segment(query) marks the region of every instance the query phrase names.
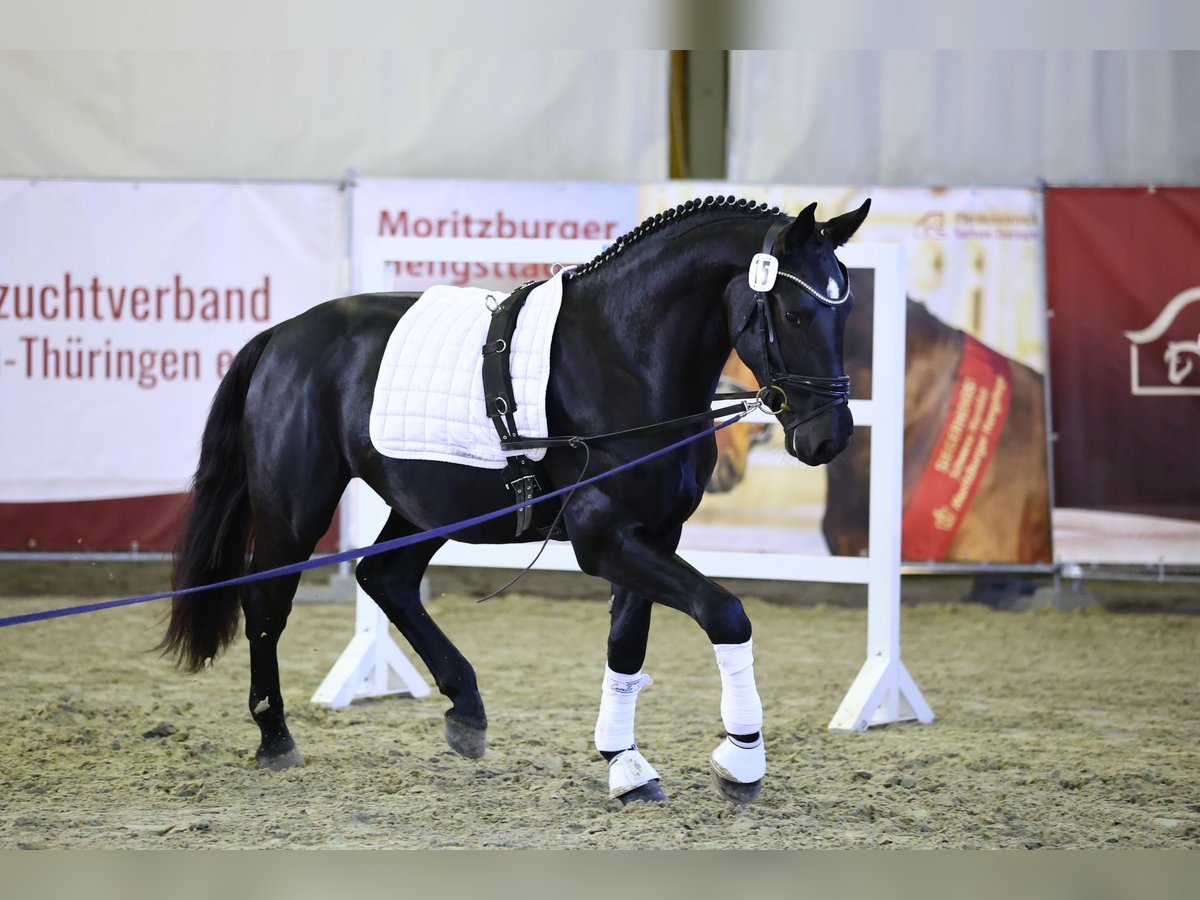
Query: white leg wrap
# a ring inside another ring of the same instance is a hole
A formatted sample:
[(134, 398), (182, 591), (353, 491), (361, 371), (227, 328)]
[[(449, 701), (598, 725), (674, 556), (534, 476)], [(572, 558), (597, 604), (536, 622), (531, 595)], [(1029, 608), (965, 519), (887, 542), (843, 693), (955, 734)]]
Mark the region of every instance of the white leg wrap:
[(596, 748), (602, 752), (614, 752), (626, 750), (634, 745), (634, 726), (637, 696), (642, 688), (652, 683), (650, 676), (640, 672), (633, 675), (614, 673), (606, 664), (599, 712), (594, 735)]
[(762, 706), (755, 684), (753, 669), (752, 640), (739, 644), (715, 644), (714, 649), (722, 683), (721, 713), (724, 726), (728, 734), (751, 734), (761, 731), (763, 722)]

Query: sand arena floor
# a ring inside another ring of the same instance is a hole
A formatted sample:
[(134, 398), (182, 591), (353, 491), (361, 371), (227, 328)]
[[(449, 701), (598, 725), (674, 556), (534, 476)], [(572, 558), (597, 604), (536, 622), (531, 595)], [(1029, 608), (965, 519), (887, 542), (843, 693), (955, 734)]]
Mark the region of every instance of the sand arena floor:
[[(830, 734), (825, 727), (864, 658), (865, 613), (858, 609), (745, 601), (755, 626), (758, 682), (766, 711), (769, 773), (760, 803), (739, 808), (721, 800), (709, 783), (707, 756), (720, 737), (718, 677), (710, 648), (694, 623), (667, 609), (656, 610), (646, 670), (656, 679), (639, 701), (638, 744), (663, 775), (668, 804), (624, 808), (606, 796), (606, 769), (590, 745), (608, 624), (604, 602), (513, 594), (479, 605), (467, 594), (442, 594), (429, 609), (476, 667), (491, 721), (488, 754), (480, 761), (459, 758), (442, 741), (443, 698), (388, 698), (333, 711), (307, 702), (353, 631), (351, 605), (299, 603), (283, 640), (280, 662), (290, 723), (307, 765), (278, 775), (260, 772), (252, 761), (258, 735), (246, 709), (247, 655), (243, 640), (199, 677), (181, 675), (153, 653), (165, 605), (156, 603), (0, 630), (0, 848), (463, 847), (560, 848), (1048, 847), (1200, 847), (1200, 694), (1200, 616), (1079, 610), (996, 611), (977, 604), (922, 604), (904, 611), (903, 658), (938, 717), (932, 725), (903, 724), (856, 735)], [(0, 598), (0, 615), (78, 603), (80, 596)]]

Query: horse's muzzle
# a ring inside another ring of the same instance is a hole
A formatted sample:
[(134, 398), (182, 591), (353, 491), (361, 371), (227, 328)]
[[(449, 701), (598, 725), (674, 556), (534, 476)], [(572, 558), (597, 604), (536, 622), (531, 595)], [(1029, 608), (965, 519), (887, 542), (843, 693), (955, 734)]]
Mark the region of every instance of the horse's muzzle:
[(839, 405), (794, 428), (787, 430), (786, 448), (790, 455), (811, 466), (823, 465), (831, 461), (847, 447), (853, 433), (853, 418), (847, 406)]

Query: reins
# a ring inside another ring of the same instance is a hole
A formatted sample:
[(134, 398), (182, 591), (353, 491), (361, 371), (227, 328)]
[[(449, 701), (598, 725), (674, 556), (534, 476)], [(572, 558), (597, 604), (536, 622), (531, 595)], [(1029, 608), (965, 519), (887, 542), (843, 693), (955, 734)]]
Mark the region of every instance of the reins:
[[(578, 447), (582, 445), (675, 429), (698, 422), (709, 421), (740, 413), (744, 416), (762, 404), (760, 400), (757, 404), (745, 402), (669, 420), (591, 436), (555, 436), (539, 438), (523, 438), (500, 442), (501, 451), (520, 451), (545, 448)], [(757, 398), (761, 392), (743, 392), (721, 393), (714, 395), (715, 400)]]

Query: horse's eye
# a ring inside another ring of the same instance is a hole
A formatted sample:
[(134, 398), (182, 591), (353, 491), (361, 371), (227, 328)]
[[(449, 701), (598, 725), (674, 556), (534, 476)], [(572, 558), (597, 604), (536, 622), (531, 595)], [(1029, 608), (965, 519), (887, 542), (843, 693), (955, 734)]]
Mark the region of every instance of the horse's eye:
[(800, 317), (798, 313), (790, 311), (785, 311), (784, 314), (785, 319), (794, 325), (800, 325), (801, 323)]

